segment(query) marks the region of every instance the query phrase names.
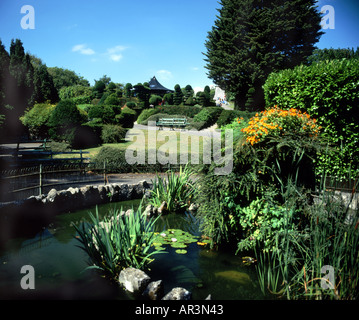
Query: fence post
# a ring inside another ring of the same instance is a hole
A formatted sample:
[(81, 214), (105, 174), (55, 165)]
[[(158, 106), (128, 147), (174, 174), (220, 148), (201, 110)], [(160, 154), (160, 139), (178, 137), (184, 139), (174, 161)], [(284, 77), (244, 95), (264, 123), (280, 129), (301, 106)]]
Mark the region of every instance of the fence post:
[(40, 164), (39, 171), (39, 195), (42, 195), (42, 164)]
[(106, 176), (106, 161), (104, 160), (103, 170), (104, 178), (104, 185), (106, 185), (106, 179), (107, 181)]

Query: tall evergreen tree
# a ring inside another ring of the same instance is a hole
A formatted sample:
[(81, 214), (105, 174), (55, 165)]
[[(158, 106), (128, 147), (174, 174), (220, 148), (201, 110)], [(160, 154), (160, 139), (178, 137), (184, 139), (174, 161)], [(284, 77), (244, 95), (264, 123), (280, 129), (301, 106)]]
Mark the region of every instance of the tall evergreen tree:
[(5, 113), (6, 120), (4, 125), (6, 129), (7, 136), (18, 137), (24, 132), (24, 128), (19, 119), (24, 113), (26, 109), (32, 104), (33, 88), (33, 77), (34, 71), (29, 54), (25, 54), (24, 48), (22, 42), (18, 39), (11, 41), (9, 59), (9, 74), (6, 83), (5, 99), (6, 103), (6, 115)]
[(34, 76), (34, 91), (33, 95), (32, 100), (37, 103), (42, 103), (48, 101), (54, 103), (59, 101), (59, 96), (54, 84), (52, 76), (49, 73), (46, 65), (42, 64), (37, 68), (35, 69)]
[(262, 87), (269, 73), (286, 68), (291, 68), (305, 61), (313, 53), (314, 45), (319, 39), (322, 33), (320, 29), (321, 15), (315, 6), (316, 0), (220, 0), (221, 7), (214, 26), (208, 34), (206, 43), (207, 53), (205, 53), (209, 78), (213, 80), (215, 84), (234, 96), (236, 108), (242, 108), (246, 106), (251, 109), (264, 107), (264, 100)]
[(5, 49), (5, 46), (3, 45), (1, 39), (0, 41), (0, 129), (1, 129), (6, 118), (7, 109), (6, 106), (6, 99), (7, 83), (10, 76), (9, 71), (10, 58), (8, 53)]

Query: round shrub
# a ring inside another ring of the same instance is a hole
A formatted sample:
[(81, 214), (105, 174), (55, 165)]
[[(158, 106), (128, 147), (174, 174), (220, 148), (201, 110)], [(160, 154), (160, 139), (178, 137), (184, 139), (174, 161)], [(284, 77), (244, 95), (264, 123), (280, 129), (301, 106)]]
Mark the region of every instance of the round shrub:
[(115, 117), (117, 122), (124, 128), (132, 128), (136, 120), (137, 114), (135, 111), (127, 107), (124, 107), (122, 110), (121, 114)]
[(56, 106), (49, 119), (49, 124), (51, 127), (66, 126), (70, 126), (80, 124), (85, 121), (84, 120), (79, 110), (74, 102), (70, 99), (66, 99), (60, 101)]
[(50, 137), (56, 141), (60, 141), (64, 140), (70, 142), (74, 133), (74, 129), (79, 126), (86, 121), (85, 117), (81, 113), (74, 102), (69, 99), (61, 100), (56, 106), (50, 117), (48, 123), (49, 128), (50, 126), (49, 133)]

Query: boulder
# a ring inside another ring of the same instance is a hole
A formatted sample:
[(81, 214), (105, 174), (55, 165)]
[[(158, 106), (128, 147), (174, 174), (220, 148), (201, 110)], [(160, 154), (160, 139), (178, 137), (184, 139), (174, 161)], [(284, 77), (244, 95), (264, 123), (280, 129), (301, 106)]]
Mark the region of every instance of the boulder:
[(149, 218), (154, 216), (157, 215), (157, 208), (150, 204), (146, 207), (146, 208), (143, 214), (148, 217), (149, 217)]
[(168, 213), (167, 205), (166, 201), (163, 201), (159, 208), (158, 207), (158, 211), (157, 209), (159, 215), (163, 215), (167, 213)]
[(135, 294), (142, 294), (150, 282), (150, 278), (146, 273), (141, 270), (133, 268), (126, 268), (120, 272), (119, 279), (119, 284), (125, 288), (128, 291)]
[(175, 287), (177, 288), (174, 288), (161, 299), (164, 300), (191, 300), (192, 296), (191, 292), (185, 289), (180, 287)]
[(57, 195), (57, 190), (55, 189), (51, 189), (47, 195), (47, 197), (41, 201), (45, 202), (43, 203), (53, 203), (58, 194)]
[(197, 204), (193, 203), (190, 204), (192, 205), (190, 205), (188, 210), (192, 212), (197, 211), (199, 207)]
[(164, 288), (162, 280), (158, 280), (160, 281), (154, 281), (150, 283), (142, 294), (145, 299), (154, 300), (160, 300), (164, 295)]

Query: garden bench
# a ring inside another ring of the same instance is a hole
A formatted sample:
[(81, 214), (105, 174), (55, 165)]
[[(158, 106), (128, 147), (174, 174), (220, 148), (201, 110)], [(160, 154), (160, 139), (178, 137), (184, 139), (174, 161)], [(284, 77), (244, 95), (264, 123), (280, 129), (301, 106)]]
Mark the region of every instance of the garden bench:
[(185, 118), (160, 118), (156, 123), (156, 127), (157, 125), (160, 129), (160, 130), (164, 128), (162, 127), (170, 127), (173, 131), (174, 129), (175, 128), (183, 128), (187, 126), (188, 124), (187, 119)]

